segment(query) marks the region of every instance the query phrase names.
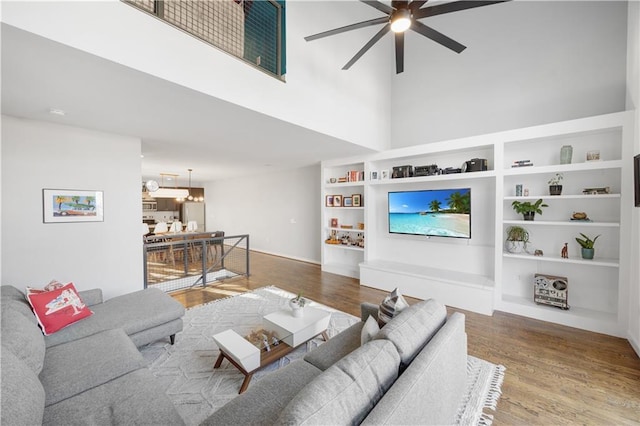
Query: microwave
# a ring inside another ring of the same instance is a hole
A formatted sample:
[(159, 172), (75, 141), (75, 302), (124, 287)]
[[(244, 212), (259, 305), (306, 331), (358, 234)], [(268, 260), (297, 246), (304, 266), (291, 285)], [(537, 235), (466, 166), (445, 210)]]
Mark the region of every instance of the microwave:
[(145, 211), (157, 211), (157, 202), (155, 201), (143, 201), (142, 204), (142, 210)]

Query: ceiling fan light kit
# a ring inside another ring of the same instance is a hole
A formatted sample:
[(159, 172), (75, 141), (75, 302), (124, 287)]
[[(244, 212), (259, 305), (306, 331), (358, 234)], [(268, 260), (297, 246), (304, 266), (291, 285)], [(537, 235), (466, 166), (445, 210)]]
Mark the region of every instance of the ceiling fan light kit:
[(347, 70), (390, 30), (395, 33), (396, 74), (402, 73), (404, 69), (404, 32), (410, 29), (459, 54), (467, 47), (419, 21), (424, 18), (464, 10), (505, 2), (511, 0), (487, 1), (466, 1), (462, 0), (449, 3), (440, 4), (422, 8), (429, 0), (391, 0), (391, 6), (376, 0), (359, 0), (362, 2), (386, 14), (387, 16), (364, 21), (305, 37), (306, 42), (353, 30), (380, 24), (385, 24), (383, 28), (361, 49), (355, 55), (342, 69)]

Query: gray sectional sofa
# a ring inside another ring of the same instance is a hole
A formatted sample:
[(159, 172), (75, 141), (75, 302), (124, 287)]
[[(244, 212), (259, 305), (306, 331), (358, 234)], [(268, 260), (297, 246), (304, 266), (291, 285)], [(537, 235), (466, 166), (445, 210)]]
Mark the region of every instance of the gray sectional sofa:
[(173, 336), (182, 329), (183, 306), (159, 290), (147, 289), (114, 298), (103, 303), (101, 290), (80, 291), (80, 296), (95, 314), (48, 336), (43, 335), (23, 292), (11, 286), (1, 286), (1, 425), (16, 425), (155, 424), (181, 425), (185, 424), (170, 400), (159, 388), (157, 380), (146, 367), (146, 363), (137, 348), (158, 339)]
[[(466, 382), (467, 348), (464, 315), (456, 312), (447, 318), (446, 307), (433, 299), (415, 304), (404, 310), (384, 326), (371, 341), (361, 345), (361, 333), (364, 322), (359, 322), (307, 354), (303, 360), (296, 361), (252, 384), (246, 392), (231, 401), (208, 418), (203, 425), (256, 424), (272, 425), (325, 424), (339, 425), (350, 424), (402, 424), (439, 425), (455, 423), (457, 410), (464, 394)], [(377, 305), (363, 304), (362, 309), (363, 320), (377, 313)]]

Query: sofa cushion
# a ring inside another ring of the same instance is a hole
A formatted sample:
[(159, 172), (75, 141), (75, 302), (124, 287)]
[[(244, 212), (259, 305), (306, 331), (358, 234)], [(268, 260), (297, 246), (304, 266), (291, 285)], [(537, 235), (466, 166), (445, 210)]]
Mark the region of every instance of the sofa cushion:
[(19, 311), (22, 307), (20, 302), (10, 300), (3, 304), (1, 313), (2, 327), (2, 339), (3, 351), (10, 351), (21, 360), (37, 375), (42, 369), (45, 356), (45, 346), (44, 337), (41, 331), (35, 323), (25, 315)]
[(369, 316), (364, 323), (361, 334), (361, 346), (368, 342), (372, 340), (376, 336), (380, 329), (377, 320), (373, 316)]
[(1, 307), (4, 308), (8, 304), (26, 316), (36, 325), (37, 321), (29, 304), (24, 293), (12, 286), (8, 285), (0, 286), (1, 291), (0, 294)]
[(247, 391), (233, 399), (205, 420), (200, 426), (211, 425), (242, 425), (261, 424), (268, 425), (273, 424), (281, 412), (298, 392), (323, 372), (310, 364), (299, 359), (255, 382), (252, 381)]
[(178, 413), (174, 405), (161, 388), (158, 381), (147, 368), (142, 368), (115, 379), (103, 385), (93, 388), (82, 393), (45, 408), (44, 413), (43, 425), (68, 426), (79, 425), (184, 425), (184, 421)]
[(80, 320), (92, 315), (92, 311), (88, 309), (78, 294), (72, 282), (50, 291), (32, 291), (27, 294), (27, 298), (32, 307), (44, 334), (49, 335)]
[(395, 346), (402, 360), (402, 368), (406, 367), (423, 347), (428, 343), (445, 322), (447, 313), (445, 306), (441, 304), (433, 299), (419, 302), (404, 310), (383, 327), (375, 338), (390, 340)]
[(379, 306), (378, 313), (378, 322), (381, 327), (388, 323), (391, 319), (409, 306), (408, 304), (399, 291), (397, 287), (390, 293), (385, 297)]
[(135, 346), (124, 332), (120, 329), (106, 331), (64, 344), (48, 348), (46, 352), (44, 367), (40, 375), (40, 379), (46, 391), (46, 406), (50, 405), (71, 397), (84, 391), (108, 382), (132, 371), (146, 366), (146, 362)]
[(393, 345), (389, 341), (380, 340), (370, 342), (354, 351), (331, 367), (311, 382), (298, 393), (281, 413), (275, 424), (297, 425), (302, 424), (330, 424), (334, 425), (347, 424), (359, 424), (390, 387), (397, 378), (400, 359)]
[(304, 358), (306, 362), (310, 363), (322, 371), (326, 370), (342, 358), (356, 349), (360, 346), (360, 341), (361, 331), (364, 323), (359, 321), (330, 339), (316, 348), (307, 353)]
[(37, 376), (27, 364), (14, 355), (12, 351), (5, 347), (5, 337), (3, 333), (3, 342), (0, 356), (1, 360), (0, 365), (2, 376), (0, 392), (1, 396), (1, 413), (0, 424), (16, 426), (23, 425), (37, 425), (42, 424), (45, 395), (44, 390)]
[[(121, 328), (130, 336), (173, 321), (182, 317), (185, 311), (183, 305), (159, 289), (149, 288), (112, 298), (103, 303), (91, 307), (94, 315), (63, 329), (56, 333), (45, 338), (45, 344), (49, 347), (88, 336), (106, 330), (117, 328)], [(153, 340), (135, 342), (139, 346)]]

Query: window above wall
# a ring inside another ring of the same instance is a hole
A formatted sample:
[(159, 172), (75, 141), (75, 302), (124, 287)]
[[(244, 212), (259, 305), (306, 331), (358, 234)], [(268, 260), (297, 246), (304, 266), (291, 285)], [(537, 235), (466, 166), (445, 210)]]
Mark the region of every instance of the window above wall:
[(285, 26), (285, 0), (138, 0), (122, 0), (122, 1), (150, 14), (228, 53), (245, 61), (275, 77), (283, 79), (286, 71)]

